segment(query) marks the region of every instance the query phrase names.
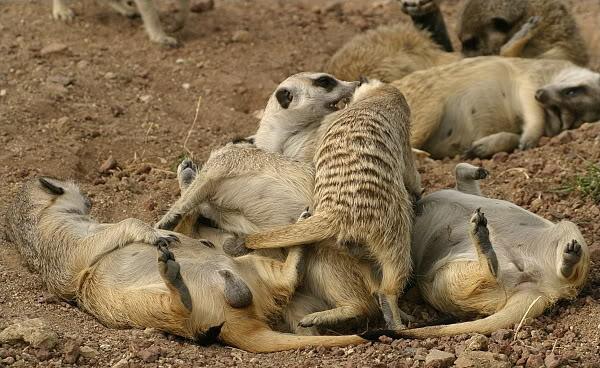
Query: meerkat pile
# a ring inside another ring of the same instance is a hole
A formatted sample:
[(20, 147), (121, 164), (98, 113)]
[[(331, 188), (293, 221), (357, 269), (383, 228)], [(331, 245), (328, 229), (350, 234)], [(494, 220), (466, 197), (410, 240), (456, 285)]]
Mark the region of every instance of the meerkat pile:
[[(584, 68), (588, 55), (572, 15), (560, 0), (465, 0), (459, 25), (462, 54), (454, 52), (438, 0), (400, 0), (414, 24), (381, 27), (353, 38), (332, 57), (323, 72), (301, 72), (284, 79), (271, 94), (255, 134), (215, 149), (200, 168), (188, 158), (177, 167), (180, 196), (154, 227), (132, 218), (113, 224), (100, 224), (89, 216), (90, 202), (74, 183), (43, 176), (23, 184), (7, 217), (7, 233), (31, 268), (40, 273), (48, 289), (63, 299), (73, 301), (108, 327), (152, 327), (203, 343), (220, 342), (253, 352), (268, 352), (312, 346), (340, 346), (362, 343), (382, 336), (423, 338), (475, 332), (486, 334), (542, 313), (560, 299), (574, 298), (587, 280), (590, 258), (585, 239), (575, 224), (565, 220), (555, 224), (509, 202), (483, 197), (478, 182), (490, 173), (464, 162), (455, 166), (456, 187), (422, 196), (421, 180), (413, 154), (415, 149), (426, 151), (433, 159), (456, 156), (488, 158), (499, 152), (534, 148), (542, 136), (550, 136), (600, 119), (600, 74)], [(410, 277), (428, 303), (441, 312), (462, 318), (485, 317), (449, 325), (413, 328), (413, 317), (400, 306)], [(163, 32), (151, 0), (122, 1), (111, 0), (106, 3), (127, 16), (139, 10), (151, 40), (172, 46), (177, 42)], [(53, 17), (67, 21), (74, 15), (62, 0), (54, 0)], [(181, 25), (186, 19), (189, 0), (181, 0)], [(362, 334), (344, 334), (373, 326), (373, 322), (386, 330), (371, 329)], [(321, 336), (322, 331), (337, 331), (337, 336)]]

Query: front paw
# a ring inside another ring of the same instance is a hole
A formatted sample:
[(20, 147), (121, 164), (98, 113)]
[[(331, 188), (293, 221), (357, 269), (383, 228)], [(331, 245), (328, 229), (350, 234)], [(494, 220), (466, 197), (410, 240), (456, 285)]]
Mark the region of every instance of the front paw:
[(561, 272), (563, 276), (568, 278), (572, 275), (575, 265), (577, 265), (581, 259), (583, 252), (581, 244), (574, 239), (565, 246), (563, 253), (562, 258)]
[(245, 245), (245, 237), (232, 236), (224, 241), (223, 246), (223, 251), (228, 255), (232, 257), (239, 257), (251, 253), (252, 249), (247, 248)]
[(174, 243), (178, 243), (179, 239), (176, 235), (170, 234), (171, 235), (164, 236), (160, 236), (153, 242), (152, 242), (156, 247), (161, 248), (166, 248), (169, 246)]
[(464, 153), (462, 157), (463, 159), (467, 159), (482, 158), (482, 159), (491, 157), (492, 155), (489, 151), (488, 147), (485, 145), (481, 143), (473, 143), (471, 147), (466, 151)]
[(164, 46), (173, 48), (179, 46), (179, 42), (176, 38), (168, 36), (164, 34), (160, 34), (162, 35), (156, 35), (151, 37), (151, 40)]
[(530, 137), (522, 136), (519, 142), (519, 149), (523, 151), (523, 150), (527, 150), (536, 147), (539, 139)]
[(58, 7), (54, 9), (53, 10), (53, 17), (55, 20), (59, 20), (64, 22), (68, 22), (72, 21), (75, 15), (73, 11), (70, 8), (66, 7)]

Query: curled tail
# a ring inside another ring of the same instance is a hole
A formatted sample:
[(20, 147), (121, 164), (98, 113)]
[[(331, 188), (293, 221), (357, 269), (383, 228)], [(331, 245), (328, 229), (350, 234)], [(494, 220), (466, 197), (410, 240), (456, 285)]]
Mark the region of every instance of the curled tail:
[(281, 248), (313, 243), (327, 239), (336, 235), (337, 233), (333, 227), (331, 221), (327, 218), (318, 214), (316, 214), (306, 219), (269, 231), (248, 235), (245, 241), (245, 247), (252, 249)]
[(433, 326), (390, 332), (390, 337), (401, 338), (425, 338), (456, 335), (471, 333), (477, 333), (488, 335), (495, 331), (505, 328), (510, 328), (526, 318), (534, 318), (542, 314), (550, 302), (541, 294), (526, 291), (517, 293), (511, 297), (503, 308), (495, 313), (485, 318), (473, 321), (459, 323), (447, 325)]

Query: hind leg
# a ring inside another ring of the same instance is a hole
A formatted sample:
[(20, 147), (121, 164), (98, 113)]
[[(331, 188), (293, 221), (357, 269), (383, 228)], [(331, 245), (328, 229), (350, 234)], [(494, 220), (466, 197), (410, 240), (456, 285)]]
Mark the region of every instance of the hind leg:
[(562, 262), (560, 268), (560, 274), (567, 279), (571, 277), (576, 267), (582, 259), (583, 251), (581, 245), (575, 240), (571, 240), (564, 248), (562, 255)]
[(174, 303), (180, 302), (180, 307), (189, 312), (192, 310), (192, 301), (190, 293), (185, 283), (184, 282), (180, 272), (180, 265), (176, 262), (173, 254), (167, 247), (166, 242), (158, 245), (158, 264), (159, 272), (163, 280), (172, 294)]
[(133, 18), (140, 15), (135, 5), (134, 0), (109, 0), (108, 3), (109, 6), (120, 14), (124, 16), (129, 18)]
[(156, 8), (152, 1), (153, 0), (135, 0), (138, 9), (141, 15), (147, 33), (151, 41), (167, 46), (173, 47), (178, 45), (177, 39), (166, 35), (160, 22), (159, 16)]
[(478, 180), (484, 179), (490, 174), (487, 170), (481, 167), (479, 167), (466, 163), (460, 163), (455, 166), (456, 190), (464, 193), (469, 194), (480, 196), (482, 195), (480, 189), (479, 185)]
[(179, 11), (176, 18), (176, 22), (173, 30), (175, 31), (180, 30), (184, 27), (188, 17), (190, 8), (190, 0), (179, 0)]
[(488, 273), (489, 279), (495, 279), (498, 275), (498, 260), (489, 238), (489, 231), (487, 227), (487, 220), (481, 210), (482, 209), (477, 209), (470, 220), (471, 226), (470, 236), (477, 253), (480, 265), (483, 273)]

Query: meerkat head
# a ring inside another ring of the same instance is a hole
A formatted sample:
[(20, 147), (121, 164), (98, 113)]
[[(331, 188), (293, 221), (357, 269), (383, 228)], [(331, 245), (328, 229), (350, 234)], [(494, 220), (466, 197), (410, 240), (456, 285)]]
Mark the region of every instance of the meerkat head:
[(327, 115), (338, 110), (344, 105), (340, 103), (351, 97), (360, 82), (348, 82), (339, 80), (330, 74), (322, 73), (303, 72), (290, 76), (280, 84), (271, 96), (266, 107), (262, 120), (271, 120), (275, 118), (278, 124), (283, 124), (297, 127), (301, 127), (323, 119)]
[(546, 113), (546, 126), (545, 124), (546, 135), (551, 136), (555, 135), (564, 130), (576, 128), (585, 122), (595, 122), (600, 120), (600, 74), (584, 68), (573, 66), (562, 71), (557, 75), (553, 79), (550, 83), (537, 90), (535, 96), (536, 100), (542, 105)]
[(508, 1), (467, 0), (464, 5), (461, 12), (460, 18), (458, 35), (462, 45), (462, 51), (465, 56), (470, 57), (484, 55), (495, 55), (499, 54), (501, 48), (518, 29), (518, 25), (522, 22), (527, 6), (527, 0)]
[(91, 208), (91, 202), (80, 190), (78, 186), (72, 182), (63, 181), (48, 177), (42, 177), (37, 179), (29, 186), (30, 194), (33, 203), (45, 209), (50, 209), (63, 212), (72, 213), (77, 213), (87, 215)]

